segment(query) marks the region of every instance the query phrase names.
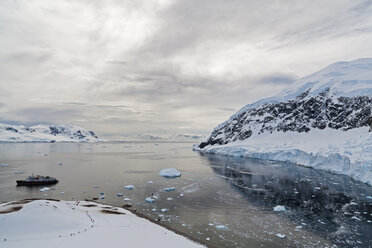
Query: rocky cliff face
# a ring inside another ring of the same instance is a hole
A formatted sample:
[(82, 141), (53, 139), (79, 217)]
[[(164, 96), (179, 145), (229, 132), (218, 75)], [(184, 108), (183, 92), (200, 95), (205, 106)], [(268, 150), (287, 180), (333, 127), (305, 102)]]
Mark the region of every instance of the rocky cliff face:
[(312, 129), (323, 129), (327, 128), (346, 131), (350, 129), (368, 126), (372, 131), (372, 96), (338, 97), (333, 94), (329, 89), (327, 89), (315, 96), (309, 96), (309, 91), (305, 91), (294, 99), (284, 102), (272, 103), (264, 104), (261, 106), (248, 109), (234, 117), (229, 121), (214, 130), (207, 141), (201, 143), (198, 147), (203, 148), (208, 145), (212, 145), (217, 144), (221, 145), (240, 140), (244, 140), (251, 137), (255, 133), (259, 135), (264, 133), (283, 132), (308, 132)]
[(288, 132), (305, 133), (315, 129), (332, 129), (346, 131), (352, 129), (363, 127), (368, 127), (372, 132), (372, 59), (361, 59), (349, 62), (341, 62), (331, 65), (324, 69), (300, 80), (294, 83), (276, 97), (268, 98), (247, 106), (234, 115), (227, 121), (215, 128), (208, 139), (201, 143), (198, 148), (202, 148), (212, 145), (222, 145), (237, 141), (242, 141), (247, 139), (254, 135), (270, 134), (274, 132)]

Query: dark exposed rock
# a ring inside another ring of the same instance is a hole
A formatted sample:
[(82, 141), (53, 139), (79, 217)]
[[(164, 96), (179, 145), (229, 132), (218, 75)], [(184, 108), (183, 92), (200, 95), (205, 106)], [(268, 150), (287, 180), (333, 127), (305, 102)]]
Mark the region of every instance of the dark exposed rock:
[(312, 129), (319, 129), (321, 130), (326, 128), (337, 129), (345, 131), (350, 129), (362, 127), (370, 127), (370, 133), (372, 130), (372, 97), (367, 96), (345, 97), (335, 97), (328, 88), (322, 92), (315, 96), (309, 96), (309, 90), (303, 93), (292, 100), (284, 102), (271, 103), (248, 109), (241, 113), (231, 120), (213, 131), (208, 140), (200, 144), (198, 148), (203, 148), (208, 145), (220, 144), (220, 145), (229, 143), (238, 140), (244, 140), (252, 136), (255, 132), (258, 134), (277, 132), (288, 132), (288, 131), (301, 133), (308, 132)]

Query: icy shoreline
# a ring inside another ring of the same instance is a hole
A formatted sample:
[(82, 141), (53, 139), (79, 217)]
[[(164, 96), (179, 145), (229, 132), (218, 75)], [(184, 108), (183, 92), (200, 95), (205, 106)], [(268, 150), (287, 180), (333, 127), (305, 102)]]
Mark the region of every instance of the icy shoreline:
[(341, 131), (328, 129), (324, 130), (313, 130), (308, 133), (300, 133), (292, 132), (282, 133), (278, 132), (268, 135), (257, 135), (243, 141), (234, 142), (224, 145), (214, 145), (205, 147), (201, 149), (195, 144), (194, 150), (205, 153), (229, 156), (235, 156), (294, 163), (300, 165), (329, 171), (350, 176), (355, 179), (363, 182), (372, 185), (372, 132), (368, 132), (368, 127), (345, 131)]
[(23, 200), (23, 201), (0, 204), (0, 237), (1, 247), (52, 247), (56, 246), (61, 247), (101, 247), (106, 246), (113, 247), (122, 244), (129, 247), (205, 247), (194, 242), (159, 225), (157, 225), (122, 208), (85, 201), (67, 201), (51, 200), (47, 200)]

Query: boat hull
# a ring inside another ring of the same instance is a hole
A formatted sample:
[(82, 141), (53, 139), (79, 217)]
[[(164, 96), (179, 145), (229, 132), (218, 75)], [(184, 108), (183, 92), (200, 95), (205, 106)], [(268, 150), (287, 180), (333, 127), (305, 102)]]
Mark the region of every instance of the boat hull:
[(58, 183), (58, 180), (43, 181), (39, 181), (35, 182), (35, 181), (17, 180), (16, 183), (17, 181), (17, 186), (29, 186), (46, 185), (52, 185)]

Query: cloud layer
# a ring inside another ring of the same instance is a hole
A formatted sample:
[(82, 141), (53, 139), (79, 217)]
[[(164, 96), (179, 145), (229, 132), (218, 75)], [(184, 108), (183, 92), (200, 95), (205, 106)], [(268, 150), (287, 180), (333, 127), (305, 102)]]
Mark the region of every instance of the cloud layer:
[(302, 1), (294, 0), (280, 1), (204, 0), (177, 1), (173, 0), (141, 1), (79, 1), (5, 0), (0, 2), (0, 114), (2, 122), (27, 124), (40, 123), (74, 123), (94, 130), (98, 133), (110, 137), (143, 133), (159, 134), (194, 133), (206, 133), (244, 105), (276, 93), (295, 80), (334, 62), (372, 56), (372, 1)]

